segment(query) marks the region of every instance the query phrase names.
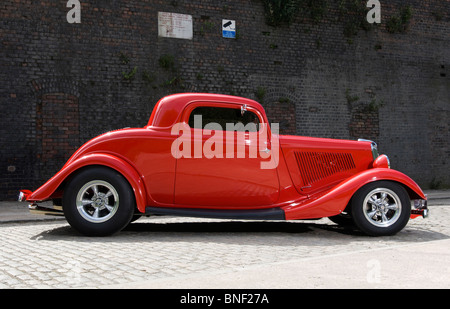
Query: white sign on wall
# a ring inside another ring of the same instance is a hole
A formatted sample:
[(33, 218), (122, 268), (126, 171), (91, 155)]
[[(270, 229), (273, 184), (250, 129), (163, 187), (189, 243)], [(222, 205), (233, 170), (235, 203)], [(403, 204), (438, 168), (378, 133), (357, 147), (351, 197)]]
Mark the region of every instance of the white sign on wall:
[(226, 38), (236, 38), (236, 24), (235, 20), (229, 20), (223, 19), (222, 22), (222, 29), (223, 37)]
[(158, 12), (158, 35), (161, 37), (175, 38), (184, 39), (193, 39), (193, 30), (192, 15), (174, 13), (166, 12)]

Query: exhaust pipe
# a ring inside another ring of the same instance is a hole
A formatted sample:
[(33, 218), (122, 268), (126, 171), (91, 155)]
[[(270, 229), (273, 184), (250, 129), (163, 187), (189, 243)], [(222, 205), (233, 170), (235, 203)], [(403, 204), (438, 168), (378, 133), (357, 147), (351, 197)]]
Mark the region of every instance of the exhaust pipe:
[(61, 209), (52, 208), (48, 208), (42, 207), (34, 203), (28, 206), (30, 213), (36, 214), (47, 215), (60, 216), (64, 216), (64, 214), (61, 207)]

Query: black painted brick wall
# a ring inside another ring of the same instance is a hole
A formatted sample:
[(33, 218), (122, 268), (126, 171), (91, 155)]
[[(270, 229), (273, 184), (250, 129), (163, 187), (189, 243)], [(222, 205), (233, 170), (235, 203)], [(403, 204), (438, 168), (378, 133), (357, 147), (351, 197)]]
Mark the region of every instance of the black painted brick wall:
[[(233, 94), (260, 100), (266, 108), (270, 120), (280, 122), (282, 133), (337, 138), (374, 138), (379, 145), (380, 151), (390, 156), (393, 167), (407, 173), (423, 186), (449, 185), (450, 95), (450, 0), (381, 1), (382, 23), (370, 31), (361, 30), (353, 37), (345, 37), (337, 1), (329, 1), (325, 15), (316, 23), (299, 13), (291, 25), (272, 27), (265, 24), (263, 4), (258, 0), (210, 1), (124, 1), (81, 1), (81, 24), (70, 24), (66, 21), (67, 1), (47, 1), (3, 0), (0, 4), (0, 191), (0, 199), (13, 199), (21, 188), (35, 189), (57, 171), (76, 148), (89, 139), (108, 130), (145, 125), (156, 101), (166, 94), (191, 91)], [(158, 10), (193, 15), (194, 40), (158, 38), (157, 19)], [(386, 29), (387, 21), (407, 3), (414, 10), (406, 33), (391, 34)], [(221, 19), (237, 20), (238, 39), (221, 38)], [(168, 66), (161, 66), (160, 59), (170, 60)]]

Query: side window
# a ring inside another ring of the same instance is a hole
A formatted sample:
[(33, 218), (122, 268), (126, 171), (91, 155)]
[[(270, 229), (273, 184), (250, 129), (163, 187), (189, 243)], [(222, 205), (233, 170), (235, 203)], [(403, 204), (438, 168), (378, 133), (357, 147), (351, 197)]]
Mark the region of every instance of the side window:
[[(257, 115), (251, 111), (246, 111), (243, 115), (240, 109), (218, 107), (202, 106), (194, 109), (191, 113), (189, 119), (189, 126), (192, 128), (204, 128), (209, 123), (216, 123), (220, 125), (225, 132), (225, 130), (236, 131), (244, 131), (255, 132), (259, 130), (259, 119)], [(196, 115), (201, 116), (201, 122), (199, 121), (200, 117), (195, 117)]]

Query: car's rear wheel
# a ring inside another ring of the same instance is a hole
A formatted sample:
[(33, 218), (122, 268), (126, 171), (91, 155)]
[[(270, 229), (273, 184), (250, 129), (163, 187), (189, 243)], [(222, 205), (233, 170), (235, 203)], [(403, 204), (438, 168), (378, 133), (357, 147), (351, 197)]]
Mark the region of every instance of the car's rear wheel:
[(84, 235), (93, 236), (105, 236), (113, 234), (124, 228), (130, 221), (134, 213), (135, 205), (135, 201), (133, 192), (128, 182), (121, 174), (114, 170), (104, 167), (92, 167), (86, 169), (75, 175), (65, 187), (63, 199), (63, 209), (66, 219), (72, 227)]
[(362, 231), (373, 236), (382, 236), (395, 234), (404, 228), (409, 220), (411, 209), (411, 204), (407, 191), (399, 184), (388, 181), (380, 181), (371, 183), (358, 190), (352, 200), (352, 217), (357, 227)]

